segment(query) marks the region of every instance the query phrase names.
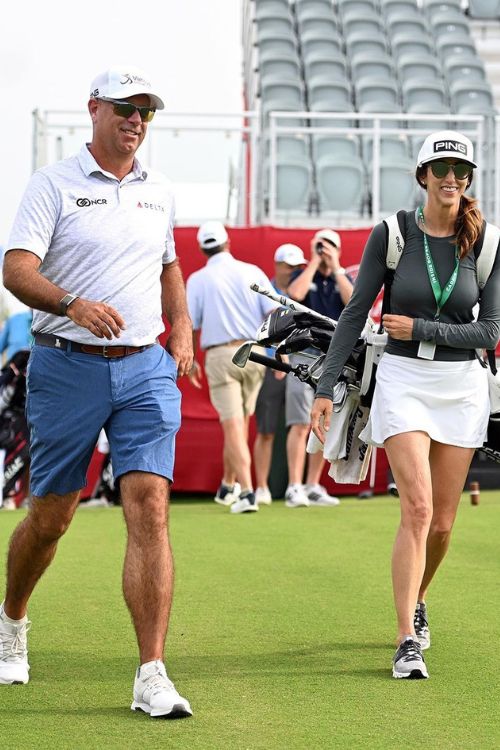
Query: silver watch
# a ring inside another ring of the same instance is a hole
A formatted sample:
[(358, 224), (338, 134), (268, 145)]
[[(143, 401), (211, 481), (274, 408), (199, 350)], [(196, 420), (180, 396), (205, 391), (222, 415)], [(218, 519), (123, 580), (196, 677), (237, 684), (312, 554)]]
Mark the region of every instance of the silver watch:
[(66, 316), (68, 307), (76, 300), (79, 299), (79, 295), (76, 295), (68, 293), (60, 300), (59, 305), (59, 316)]

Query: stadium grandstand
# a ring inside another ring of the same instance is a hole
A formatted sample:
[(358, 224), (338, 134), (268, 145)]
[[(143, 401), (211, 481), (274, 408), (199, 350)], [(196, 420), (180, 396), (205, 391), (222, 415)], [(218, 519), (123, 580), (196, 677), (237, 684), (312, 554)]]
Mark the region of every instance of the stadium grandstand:
[(451, 128), (467, 132), (480, 152), (482, 165), (473, 187), (487, 217), (498, 222), (498, 104), (500, 92), (499, 2), (471, 2), (465, 5), (459, 0), (303, 0), (245, 0), (243, 21), (244, 85), (247, 109), (258, 112), (260, 137), (258, 149), (259, 221), (292, 225), (330, 221), (338, 227), (370, 225), (397, 208), (414, 206), (419, 198), (413, 177), (416, 153), (428, 131)]
[[(282, 242), (293, 242), (306, 249), (313, 231), (328, 225), (341, 233), (344, 265), (355, 266), (372, 225), (399, 208), (412, 209), (423, 200), (414, 178), (416, 153), (429, 131), (451, 128), (467, 133), (475, 145), (479, 164), (472, 188), (487, 219), (500, 226), (500, 0), (241, 0), (242, 76), (243, 112), (231, 114), (158, 112), (142, 159), (168, 174), (177, 189), (176, 245), (186, 277), (203, 265), (203, 258), (196, 251), (196, 227), (202, 220), (218, 218), (226, 223), (236, 257), (259, 265), (271, 276), (273, 251)], [(220, 477), (220, 428), (206, 389), (199, 392), (183, 383), (183, 426), (178, 443), (176, 489), (188, 491), (215, 491)], [(34, 112), (33, 168), (76, 151), (81, 142), (82, 129), (89, 129), (87, 113)], [(204, 202), (205, 214), (188, 217), (183, 196)], [(374, 486), (385, 489), (385, 464), (379, 463)], [(192, 473), (191, 455), (207, 455)], [(358, 492), (358, 487), (336, 488), (336, 494)], [(188, 148), (182, 149), (182, 137), (190, 138)]]

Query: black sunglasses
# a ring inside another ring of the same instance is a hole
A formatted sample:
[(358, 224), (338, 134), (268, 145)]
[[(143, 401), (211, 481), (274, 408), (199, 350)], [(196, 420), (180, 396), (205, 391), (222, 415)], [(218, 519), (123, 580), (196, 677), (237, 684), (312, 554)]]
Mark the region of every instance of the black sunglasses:
[(139, 114), (142, 122), (151, 122), (154, 116), (156, 110), (154, 108), (142, 106), (137, 106), (129, 102), (105, 97), (98, 97), (103, 101), (110, 102), (113, 106), (114, 113), (118, 116), (128, 119), (137, 111)]
[(430, 163), (430, 166), (433, 176), (439, 179), (446, 177), (451, 168), (457, 180), (463, 180), (468, 178), (472, 174), (473, 168), (471, 165), (464, 162), (459, 162), (455, 164), (451, 164), (441, 161), (434, 161)]

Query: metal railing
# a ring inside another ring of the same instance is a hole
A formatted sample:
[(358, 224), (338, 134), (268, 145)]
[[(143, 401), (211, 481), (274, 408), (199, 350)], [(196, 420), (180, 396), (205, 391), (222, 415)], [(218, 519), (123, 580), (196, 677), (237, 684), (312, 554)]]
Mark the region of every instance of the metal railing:
[[(381, 139), (386, 136), (425, 137), (432, 122), (440, 123), (444, 120), (467, 134), (475, 144), (479, 165), (474, 177), (474, 191), (486, 219), (500, 225), (500, 116), (490, 119), (475, 115), (389, 114), (350, 112), (269, 112), (268, 128), (261, 130), (261, 117), (256, 111), (233, 113), (158, 113), (144, 145), (146, 163), (165, 172), (175, 184), (181, 182), (188, 196), (192, 187), (193, 201), (203, 202), (203, 196), (213, 193), (213, 184), (207, 177), (210, 163), (216, 166), (223, 195), (217, 205), (217, 214), (198, 212), (196, 219), (218, 218), (234, 225), (289, 224), (313, 223), (322, 217), (321, 206), (316, 205), (305, 218), (303, 211), (280, 211), (277, 192), (278, 140), (282, 135), (307, 137), (321, 135), (368, 136), (372, 142), (369, 184), (370, 205), (359, 215), (346, 219), (339, 215), (336, 226), (371, 225), (381, 219), (380, 196)], [(33, 114), (33, 169), (66, 156), (78, 149), (87, 136), (90, 141), (91, 129), (88, 113), (83, 111), (55, 110), (43, 112), (36, 110)], [(177, 155), (179, 174), (158, 166), (172, 151), (172, 144), (161, 144), (161, 133), (177, 137), (195, 134), (202, 137), (199, 146), (203, 145), (201, 157), (192, 150), (187, 152), (185, 158)], [(235, 141), (226, 151), (221, 144), (221, 138)], [(289, 124), (293, 121), (315, 122), (315, 126)], [(345, 121), (358, 122), (358, 127), (345, 127)], [(269, 157), (266, 161), (265, 146), (266, 137), (269, 142)], [(262, 187), (266, 179), (269, 188), (266, 195)], [(222, 151), (220, 157), (215, 153), (215, 146)], [(219, 139), (216, 144), (210, 140), (217, 135)], [(329, 122), (323, 126), (317, 124), (323, 120)], [(314, 170), (314, 161), (310, 153), (310, 162)]]
[[(470, 138), (475, 145), (479, 164), (474, 176), (474, 191), (485, 215), (491, 220), (498, 219), (500, 210), (499, 185), (499, 168), (494, 169), (496, 184), (494, 199), (487, 187), (493, 185), (492, 166), (495, 162), (491, 158), (482, 159), (492, 147), (487, 138), (485, 118), (478, 115), (390, 114), (358, 112), (321, 112), (301, 111), (285, 112), (271, 111), (269, 115), (270, 152), (267, 177), (269, 186), (268, 209), (264, 207), (263, 214), (271, 224), (279, 223), (285, 213), (278, 208), (277, 181), (278, 155), (278, 139), (281, 135), (312, 136), (316, 135), (369, 136), (372, 140), (372, 156), (369, 185), (371, 210), (350, 219), (348, 223), (374, 224), (384, 217), (380, 207), (381, 138), (385, 136), (424, 137), (430, 133), (429, 125), (433, 122), (442, 123), (445, 119), (452, 129), (455, 122), (460, 124), (455, 127)], [(359, 127), (336, 126), (286, 125), (291, 120), (363, 121)], [(320, 207), (317, 211), (311, 208), (311, 218), (320, 217), (322, 212)], [(499, 142), (500, 118), (497, 118), (496, 138)], [(340, 211), (337, 226), (341, 226), (343, 219)], [(417, 126), (419, 122), (425, 123), (425, 128)], [(289, 210), (286, 219), (291, 220)], [(500, 153), (497, 147), (495, 157)], [(411, 126), (401, 125), (412, 122)]]

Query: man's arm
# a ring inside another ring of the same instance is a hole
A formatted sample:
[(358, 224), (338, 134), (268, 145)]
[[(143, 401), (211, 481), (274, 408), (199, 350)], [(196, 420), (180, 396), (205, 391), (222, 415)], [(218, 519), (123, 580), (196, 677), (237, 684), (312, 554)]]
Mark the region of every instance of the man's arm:
[(329, 273), (334, 276), (343, 305), (347, 305), (352, 295), (353, 290), (353, 286), (345, 271), (340, 264), (340, 252), (338, 248), (326, 240), (322, 240), (323, 246), (322, 259)]
[(179, 377), (189, 373), (193, 365), (193, 350), (192, 325), (187, 306), (185, 287), (178, 260), (177, 259), (170, 263), (164, 265), (161, 276), (162, 296), (162, 310), (171, 325), (171, 329), (167, 344), (167, 348), (176, 362)]
[[(18, 249), (12, 249), (6, 253), (3, 265), (3, 282), (5, 287), (20, 300), (29, 307), (56, 315), (60, 315), (60, 302), (67, 293), (74, 293), (73, 290), (66, 290), (52, 283), (39, 272), (41, 262), (37, 255), (29, 251)], [(125, 328), (125, 322), (118, 312), (110, 306), (102, 302), (77, 298), (67, 309), (66, 315), (76, 324), (87, 329), (97, 337), (109, 339), (120, 336), (120, 332)]]
[(286, 291), (287, 291), (288, 296), (298, 301), (304, 300), (309, 291), (315, 274), (321, 262), (321, 257), (315, 250), (315, 244), (312, 240), (311, 245), (311, 255), (309, 263), (299, 276), (290, 283)]
[(293, 280), (287, 289), (288, 296), (298, 301), (303, 301), (309, 292), (313, 278), (319, 266), (320, 258), (318, 255), (316, 259), (313, 257), (309, 263), (296, 279)]

